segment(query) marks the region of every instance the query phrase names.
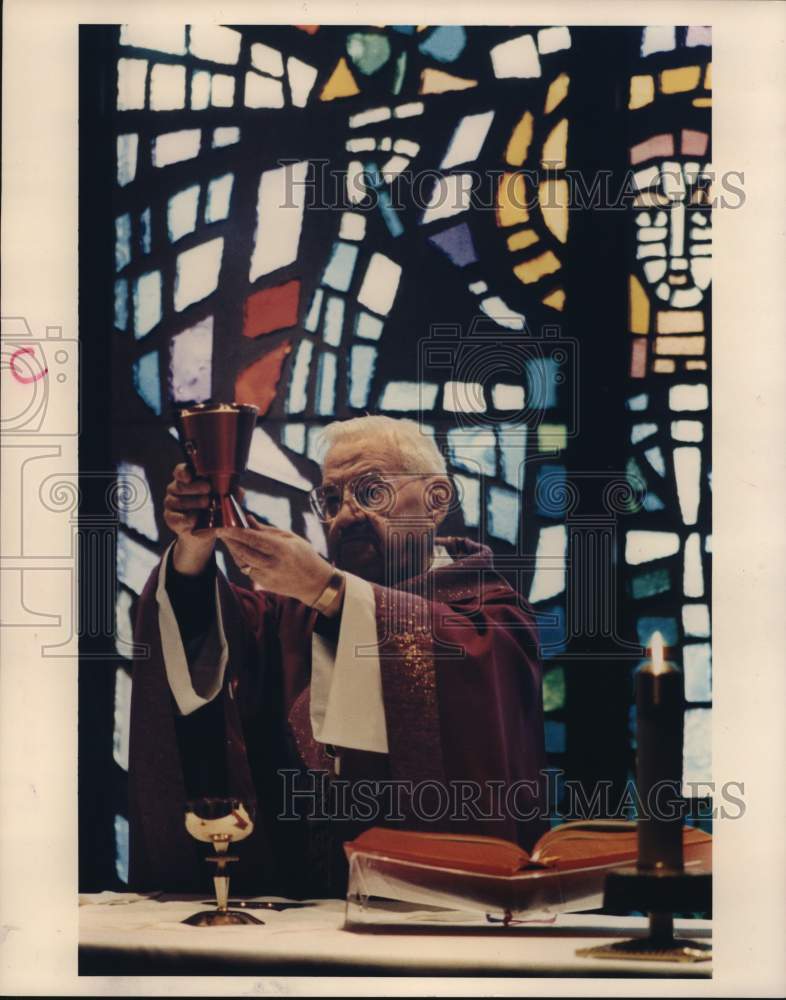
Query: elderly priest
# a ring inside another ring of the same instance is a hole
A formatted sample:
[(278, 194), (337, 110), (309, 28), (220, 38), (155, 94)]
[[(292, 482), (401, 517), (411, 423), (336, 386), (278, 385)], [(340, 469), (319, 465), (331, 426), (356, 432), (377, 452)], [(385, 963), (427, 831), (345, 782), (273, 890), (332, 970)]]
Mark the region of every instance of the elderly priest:
[[(371, 826), (483, 834), (513, 840), (529, 848), (545, 828), (542, 812), (544, 759), (541, 678), (536, 627), (528, 604), (494, 571), (490, 549), (467, 539), (436, 535), (450, 504), (451, 489), (441, 452), (414, 422), (372, 415), (327, 426), (322, 485), (312, 492), (312, 506), (326, 526), (329, 563), (304, 538), (268, 525), (193, 534), (197, 509), (207, 504), (208, 485), (178, 465), (166, 493), (164, 518), (177, 537), (148, 582), (138, 605), (136, 638), (148, 651), (134, 664), (129, 793), (131, 884), (133, 888), (204, 891), (208, 874), (184, 825), (184, 803), (199, 796), (237, 797), (256, 809), (256, 829), (241, 845), (232, 887), (237, 891), (307, 897), (344, 895), (347, 877), (341, 843)], [(216, 534), (249, 582), (249, 588), (231, 585), (215, 565)]]

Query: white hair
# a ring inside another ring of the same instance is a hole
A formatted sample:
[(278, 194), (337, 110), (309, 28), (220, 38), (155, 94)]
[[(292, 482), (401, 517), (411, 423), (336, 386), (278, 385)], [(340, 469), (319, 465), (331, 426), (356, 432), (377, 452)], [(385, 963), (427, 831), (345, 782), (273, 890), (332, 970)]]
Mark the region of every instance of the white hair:
[(369, 415), (333, 422), (322, 429), (319, 441), (322, 467), (331, 448), (338, 443), (362, 434), (384, 440), (398, 453), (402, 466), (398, 471), (408, 473), (445, 474), (447, 470), (445, 460), (429, 431), (413, 420), (404, 418), (394, 418), (382, 415)]

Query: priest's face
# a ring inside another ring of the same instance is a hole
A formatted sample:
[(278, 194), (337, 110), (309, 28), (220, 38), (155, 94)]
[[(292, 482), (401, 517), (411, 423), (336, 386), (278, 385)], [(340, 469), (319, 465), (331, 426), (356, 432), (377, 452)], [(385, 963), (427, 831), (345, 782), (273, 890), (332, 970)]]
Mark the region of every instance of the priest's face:
[(330, 449), (324, 464), (322, 490), (323, 504), (330, 519), (326, 522), (328, 551), (331, 561), (339, 568), (355, 574), (371, 582), (391, 584), (426, 571), (431, 561), (435, 528), (444, 515), (433, 497), (444, 496), (444, 489), (450, 487), (444, 477), (401, 472), (408, 467), (405, 458), (385, 440), (370, 436), (359, 435), (352, 439), (338, 442)]

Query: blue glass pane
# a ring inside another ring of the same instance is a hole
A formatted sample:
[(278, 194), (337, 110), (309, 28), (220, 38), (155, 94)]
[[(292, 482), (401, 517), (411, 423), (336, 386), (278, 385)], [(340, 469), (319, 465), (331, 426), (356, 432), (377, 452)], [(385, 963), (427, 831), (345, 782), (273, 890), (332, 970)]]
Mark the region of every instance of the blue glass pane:
[(157, 415), (161, 415), (161, 393), (159, 375), (158, 353), (154, 351), (146, 354), (134, 362), (133, 371), (134, 388), (143, 400)]
[(646, 393), (642, 393), (628, 399), (626, 404), (629, 410), (634, 411), (643, 411), (647, 408), (648, 402), (648, 396)]
[(161, 318), (161, 295), (162, 291), (161, 274), (158, 270), (141, 275), (135, 282), (133, 293), (134, 319), (134, 335), (138, 339), (146, 335), (157, 325)]
[(282, 444), (292, 450), (302, 453), (305, 449), (306, 429), (304, 424), (293, 424), (291, 423), (284, 426), (282, 434)]
[(481, 472), (490, 475), (494, 475), (496, 471), (495, 446), (495, 439), (493, 431), (487, 430), (476, 430), (465, 428), (455, 428), (448, 432), (449, 453), (452, 463), (475, 473)]
[(131, 215), (127, 213), (115, 219), (115, 270), (119, 271), (129, 264), (131, 259)]
[(531, 406), (544, 409), (552, 408), (557, 405), (557, 377), (559, 373), (559, 367), (553, 358), (541, 357), (542, 358), (530, 359), (526, 363), (528, 386), (527, 398)]
[(338, 291), (345, 292), (349, 289), (358, 252), (358, 248), (351, 244), (336, 242), (333, 247), (331, 256), (322, 278), (322, 283), (331, 287)]
[(356, 324), (356, 335), (366, 339), (377, 340), (381, 337), (384, 325), (383, 321), (361, 310), (357, 317)]
[(516, 425), (502, 425), (498, 433), (501, 457), (502, 477), (509, 484), (519, 489), (523, 489), (525, 473), (526, 441), (527, 427), (523, 424)]
[(136, 594), (141, 594), (153, 570), (157, 567), (159, 560), (159, 555), (131, 537), (127, 532), (121, 529), (117, 534), (117, 573), (119, 581)]
[(244, 500), (245, 506), (256, 516), (266, 523), (287, 531), (291, 531), (292, 525), (290, 502), (287, 498), (276, 497), (250, 489), (246, 489)]
[(178, 193), (169, 199), (167, 213), (167, 222), (169, 239), (174, 242), (185, 235), (194, 231), (196, 227), (199, 195), (200, 191), (199, 184)]
[(330, 415), (334, 414), (335, 396), (336, 366), (336, 358), (334, 354), (325, 353), (320, 356), (318, 365), (316, 398), (317, 412), (321, 415)]
[(660, 476), (665, 476), (666, 470), (664, 459), (660, 447), (656, 446), (646, 450), (644, 453), (650, 464)]
[(114, 326), (120, 330), (126, 330), (128, 321), (128, 288), (126, 280), (117, 280), (114, 285)]
[(477, 255), (469, 226), (465, 223), (460, 224), (429, 237), (429, 242), (438, 248), (448, 256), (452, 263), (458, 267), (464, 267), (477, 261)]
[(338, 346), (341, 340), (342, 334), (344, 314), (344, 300), (337, 296), (329, 296), (326, 308), (323, 327), (323, 335), (325, 342), (333, 346)]
[(657, 424), (653, 423), (638, 423), (633, 426), (631, 432), (631, 443), (636, 444), (647, 437), (657, 432), (658, 428)]
[(300, 413), (305, 409), (307, 398), (307, 389), (313, 346), (310, 341), (304, 340), (300, 342), (293, 366), (287, 406), (287, 413)]
[(564, 466), (558, 465), (546, 465), (538, 469), (535, 495), (537, 512), (542, 516), (555, 518), (560, 517), (564, 514), (566, 506), (566, 470)]
[(117, 175), (118, 185), (122, 187), (134, 180), (136, 172), (138, 145), (138, 134), (124, 134), (117, 137), (116, 149), (117, 155)]
[(142, 252), (146, 254), (151, 252), (152, 241), (151, 220), (151, 211), (149, 207), (140, 215), (140, 243)]
[(559, 604), (545, 607), (536, 613), (540, 643), (540, 649), (541, 655), (544, 659), (551, 658), (564, 652), (566, 645), (566, 616), (564, 606)]
[(119, 814), (114, 818), (115, 848), (115, 868), (118, 879), (127, 885), (129, 876), (129, 827), (128, 820)]
[(208, 186), (205, 217), (208, 223), (225, 220), (229, 214), (231, 194), (233, 186), (233, 174), (229, 173), (219, 178), (212, 180)]
[(392, 25), (392, 30), (400, 33), (409, 35), (414, 34), (415, 30), (415, 25)]
[(480, 492), (479, 483), (476, 479), (455, 473), (454, 477), (461, 497), (461, 503), (465, 526), (474, 527), (479, 524), (480, 516)]
[(664, 504), (658, 496), (650, 490), (648, 490), (643, 499), (643, 506), (646, 511), (652, 512), (664, 509)]
[(444, 25), (433, 30), (429, 35), (419, 46), (421, 52), (441, 62), (452, 62), (460, 55), (466, 44), (466, 32), (464, 27), (456, 25)]
[(518, 492), (494, 486), (490, 486), (487, 496), (487, 522), (489, 532), (494, 536), (515, 545), (518, 535), (518, 526), (520, 515), (520, 497)]
[(397, 237), (404, 231), (404, 227), (392, 205), (391, 200), (385, 185), (384, 180), (376, 164), (367, 162), (365, 169), (369, 183), (375, 188), (378, 206), (388, 230), (393, 237)]
[(676, 646), (678, 639), (677, 619), (670, 617), (642, 617), (637, 620), (637, 633), (639, 642), (642, 646), (649, 647), (652, 636), (656, 631), (660, 632), (665, 646)]
[(350, 385), (349, 400), (351, 407), (362, 408), (366, 406), (371, 383), (375, 367), (377, 351), (373, 346), (357, 345), (352, 348), (350, 366)]
[(380, 408), (384, 410), (401, 411), (416, 411), (421, 408), (434, 408), (439, 386), (428, 383), (400, 381), (388, 382), (381, 396), (379, 403)]
[(552, 720), (546, 720), (544, 724), (546, 751), (549, 753), (564, 753), (566, 749), (566, 727), (565, 723)]
[(321, 311), (322, 303), (324, 295), (323, 289), (319, 288), (314, 293), (310, 307), (304, 323), (305, 329), (310, 332), (314, 332), (317, 328)]
[(690, 702), (702, 702), (711, 700), (711, 648), (710, 643), (688, 643), (683, 646), (683, 666), (685, 686), (685, 699)]

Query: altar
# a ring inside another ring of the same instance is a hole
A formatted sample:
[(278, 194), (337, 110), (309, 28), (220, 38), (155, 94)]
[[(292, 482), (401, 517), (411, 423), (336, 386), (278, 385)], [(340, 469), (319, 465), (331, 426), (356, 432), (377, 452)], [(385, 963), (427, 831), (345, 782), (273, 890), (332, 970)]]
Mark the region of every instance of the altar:
[[(393, 914), (384, 928), (345, 926), (346, 903), (342, 900), (314, 900), (280, 909), (250, 909), (265, 924), (229, 927), (193, 927), (181, 922), (203, 906), (206, 897), (164, 894), (150, 895), (106, 892), (79, 896), (79, 976), (173, 975), (358, 976), (587, 977), (629, 977), (708, 978), (712, 976), (712, 962), (604, 960), (576, 956), (576, 950), (622, 938), (647, 936), (647, 918), (567, 913), (503, 927), (480, 914), (445, 913), (442, 917), (413, 909)], [(676, 920), (675, 933), (706, 943), (711, 939), (711, 920)], [(260, 897), (247, 903), (289, 903), (276, 897)]]

